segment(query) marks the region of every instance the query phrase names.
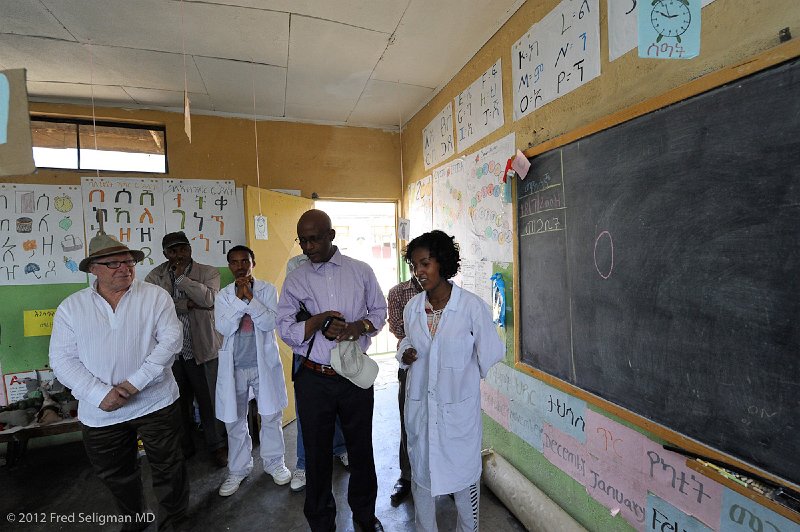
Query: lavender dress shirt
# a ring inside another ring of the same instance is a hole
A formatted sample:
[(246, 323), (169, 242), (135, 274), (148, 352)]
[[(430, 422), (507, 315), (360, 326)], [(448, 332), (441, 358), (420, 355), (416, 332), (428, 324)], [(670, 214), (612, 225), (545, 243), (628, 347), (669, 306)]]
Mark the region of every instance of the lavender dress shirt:
[[(357, 338), (362, 350), (366, 351), (371, 343), (371, 338), (384, 326), (387, 314), (387, 304), (373, 271), (368, 264), (343, 255), (337, 249), (329, 261), (321, 263), (306, 262), (288, 274), (284, 282), (278, 308), (278, 333), (283, 340), (294, 352), (305, 356), (311, 338), (304, 340), (305, 324), (296, 322), (295, 316), (300, 309), (299, 302), (303, 302), (309, 312), (315, 315), (330, 310), (341, 312), (348, 323), (366, 318), (374, 325), (375, 331)], [(316, 331), (314, 343), (309, 359), (320, 364), (330, 365), (330, 351), (337, 342), (325, 339), (320, 331)]]

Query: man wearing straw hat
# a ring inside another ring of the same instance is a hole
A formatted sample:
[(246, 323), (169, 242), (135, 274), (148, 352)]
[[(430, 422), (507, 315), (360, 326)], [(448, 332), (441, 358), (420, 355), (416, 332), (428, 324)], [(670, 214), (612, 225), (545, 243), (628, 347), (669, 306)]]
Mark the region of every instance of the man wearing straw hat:
[(171, 530), (186, 513), (189, 491), (185, 465), (180, 445), (180, 420), (177, 385), (171, 371), (174, 355), (182, 346), (182, 328), (169, 293), (159, 287), (135, 279), (135, 265), (145, 257), (142, 251), (131, 249), (101, 231), (89, 243), (89, 256), (80, 262), (79, 269), (97, 276), (90, 286), (68, 297), (59, 305), (54, 318), (49, 354), (51, 366), (60, 382), (68, 386), (79, 401), (78, 416), (83, 425), (84, 446), (95, 471), (112, 493), (117, 503), (124, 530), (142, 530), (152, 521), (151, 514), (147, 515), (137, 455), (137, 434), (141, 437), (152, 471), (153, 489), (158, 500), (158, 530)]

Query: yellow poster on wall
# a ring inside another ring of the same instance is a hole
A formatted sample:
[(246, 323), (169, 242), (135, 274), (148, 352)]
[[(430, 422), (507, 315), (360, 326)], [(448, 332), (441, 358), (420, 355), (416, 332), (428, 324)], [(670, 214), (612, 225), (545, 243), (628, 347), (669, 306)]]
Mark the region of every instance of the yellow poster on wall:
[(41, 310), (29, 310), (23, 311), (24, 337), (41, 336), (47, 336), (51, 335), (53, 324), (53, 318), (57, 309), (45, 309)]

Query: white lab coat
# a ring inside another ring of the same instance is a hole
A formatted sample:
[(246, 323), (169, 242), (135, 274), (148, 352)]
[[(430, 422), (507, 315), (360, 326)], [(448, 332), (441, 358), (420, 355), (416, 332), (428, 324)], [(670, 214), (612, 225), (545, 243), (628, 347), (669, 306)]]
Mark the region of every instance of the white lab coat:
[[(487, 304), (474, 294), (453, 285), (451, 295), (443, 313), (433, 341), (430, 336), (425, 309), (426, 292), (420, 293), (410, 300), (404, 310), (404, 326), (406, 334), (398, 349), (397, 358), (403, 367), (408, 367), (406, 385), (405, 424), (413, 480), (436, 496), (460, 491), (476, 482), (480, 477), (482, 467), (481, 456), (482, 427), (480, 397), (480, 381), (492, 366), (503, 358), (505, 347), (498, 335)], [(417, 350), (417, 360), (409, 366), (402, 364), (402, 353), (411, 346)]]
[(277, 291), (272, 284), (255, 279), (253, 289), (253, 298), (248, 304), (236, 297), (235, 282), (228, 285), (217, 294), (214, 310), (216, 330), (224, 337), (219, 357), (215, 405), (216, 417), (228, 424), (237, 420), (237, 410), (233, 358), (234, 336), (245, 313), (249, 313), (254, 323), (256, 338), (258, 375), (259, 381), (257, 402), (259, 415), (269, 415), (284, 409), (289, 403), (284, 378), (283, 368), (275, 334), (276, 325)]

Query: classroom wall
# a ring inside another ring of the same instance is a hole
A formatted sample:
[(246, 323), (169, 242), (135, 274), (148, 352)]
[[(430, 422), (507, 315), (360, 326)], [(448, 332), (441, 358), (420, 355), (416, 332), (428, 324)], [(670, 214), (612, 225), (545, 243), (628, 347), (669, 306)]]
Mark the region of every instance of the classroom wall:
[[(376, 200), (396, 200), (400, 198), (399, 133), (375, 129), (270, 121), (257, 121), (258, 163), (261, 188), (299, 189), (303, 197), (310, 197), (315, 192), (323, 199), (362, 198)], [(192, 142), (184, 135), (184, 114), (156, 111), (95, 107), (96, 119), (165, 125), (167, 130), (167, 143), (169, 172), (163, 177), (178, 179), (202, 179), (235, 180), (238, 187), (246, 185), (257, 186), (254, 121), (247, 119), (192, 115)], [(87, 171), (55, 170), (40, 169), (34, 175), (1, 177), (0, 181), (59, 184), (80, 184), (80, 175), (87, 175)], [(92, 108), (63, 104), (30, 103), (31, 114), (85, 118), (92, 119)], [(103, 175), (139, 175), (105, 171)]]
[[(313, 192), (323, 199), (360, 199), (396, 201), (400, 199), (400, 152), (399, 133), (375, 129), (258, 120), (258, 161), (261, 189), (299, 189), (302, 196), (310, 198)], [(192, 115), (192, 143), (185, 136), (183, 114), (96, 106), (95, 119), (166, 125), (169, 173), (164, 178), (186, 179), (235, 180), (237, 187), (259, 185), (256, 170), (255, 135), (253, 120), (196, 115)], [(0, 367), (3, 374), (46, 367), (49, 336), (23, 337), (22, 310), (54, 309), (66, 296), (84, 287), (78, 284), (57, 285), (0, 286)], [(42, 169), (31, 175), (0, 177), (0, 183), (79, 184), (81, 175), (95, 175), (90, 171), (56, 170)], [(31, 102), (30, 113), (92, 119), (92, 107)], [(101, 172), (102, 176), (142, 176), (136, 173)], [(233, 280), (226, 268), (221, 268), (223, 286)]]
[[(639, 59), (635, 49), (613, 62), (608, 61), (607, 1), (600, 0), (601, 75), (582, 87), (548, 104), (518, 121), (513, 122), (511, 47), (531, 26), (558, 5), (558, 0), (528, 0), (444, 88), (438, 95), (405, 125), (402, 137), (402, 157), (406, 184), (415, 182), (431, 173), (431, 169), (425, 170), (422, 140), (422, 131), (436, 115), (498, 59), (502, 58), (504, 115), (504, 125), (463, 152), (457, 152), (452, 158), (472, 153), (512, 132), (516, 133), (516, 146), (522, 150), (534, 146), (660, 94), (710, 72), (737, 64), (779, 44), (778, 31), (789, 26), (796, 34), (800, 25), (800, 10), (795, 0), (754, 1), (750, 0), (717, 0), (702, 10), (702, 39), (700, 56), (691, 60), (658, 61)], [(484, 414), (484, 447), (492, 447), (590, 531), (633, 530), (630, 524), (588, 495), (586, 489), (553, 463), (519, 436)], [(530, 377), (514, 369), (514, 321), (505, 332), (507, 349), (504, 375), (512, 377), (503, 385), (509, 388), (524, 386)], [(589, 409), (618, 424), (631, 425), (590, 404)], [(508, 309), (511, 305), (512, 285), (507, 282)], [(506, 279), (511, 278), (511, 271), (496, 267), (494, 271), (503, 271)], [(508, 396), (498, 395), (508, 409)], [(403, 207), (408, 208), (408, 197), (403, 197)], [(654, 435), (645, 433), (653, 441), (660, 443)]]

